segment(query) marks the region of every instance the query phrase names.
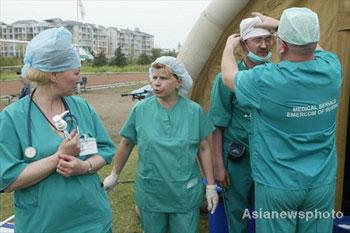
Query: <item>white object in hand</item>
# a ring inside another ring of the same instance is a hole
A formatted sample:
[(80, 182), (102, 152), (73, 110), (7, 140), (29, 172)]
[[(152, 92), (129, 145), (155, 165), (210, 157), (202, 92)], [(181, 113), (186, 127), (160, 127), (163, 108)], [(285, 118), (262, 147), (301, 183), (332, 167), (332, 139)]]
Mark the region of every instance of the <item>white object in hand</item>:
[(105, 189), (109, 191), (114, 189), (113, 188), (117, 185), (118, 179), (118, 175), (113, 172), (111, 172), (111, 174), (104, 179), (103, 184)]
[(55, 126), (57, 130), (62, 131), (63, 131), (66, 138), (71, 139), (71, 137), (67, 130), (66, 131), (67, 127), (67, 122), (63, 119), (66, 114), (70, 112), (68, 111), (67, 111), (63, 112), (63, 113), (59, 115), (55, 115), (52, 119)]
[(215, 211), (218, 204), (218, 199), (219, 201), (218, 195), (216, 190), (217, 186), (215, 185), (207, 185), (206, 188), (206, 197), (208, 205), (208, 210), (209, 212), (210, 210), (212, 215)]

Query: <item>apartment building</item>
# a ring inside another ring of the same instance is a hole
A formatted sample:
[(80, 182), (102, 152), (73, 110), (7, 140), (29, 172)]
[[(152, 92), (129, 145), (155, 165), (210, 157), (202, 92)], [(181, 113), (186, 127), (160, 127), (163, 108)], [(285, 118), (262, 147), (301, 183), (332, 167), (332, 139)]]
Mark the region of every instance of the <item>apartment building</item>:
[(10, 56), (21, 57), (24, 55), (25, 47), (25, 43), (20, 43), (19, 41), (29, 41), (38, 34), (42, 31), (51, 27), (51, 25), (45, 22), (39, 22), (35, 20), (21, 20), (17, 21), (10, 25), (0, 22), (0, 39), (18, 41), (14, 43), (0, 43), (0, 56)]
[[(103, 53), (108, 57), (113, 57), (116, 49), (121, 46), (123, 53), (130, 59), (135, 59), (140, 55), (144, 53), (150, 56), (154, 45), (154, 36), (140, 31), (137, 27), (135, 30), (121, 29), (114, 27), (106, 28), (102, 26), (89, 23), (84, 23), (70, 20), (64, 21), (59, 18), (54, 18), (52, 19), (47, 19), (41, 22), (34, 20), (25, 20), (17, 21), (10, 25), (0, 22), (0, 39), (10, 40), (29, 41), (36, 35), (42, 31), (49, 28), (63, 26), (67, 28), (72, 33), (73, 43), (81, 48), (94, 54)], [(14, 44), (1, 42), (0, 45), (0, 56), (14, 56), (19, 57), (23, 56), (23, 52), (20, 46)]]
[(108, 44), (109, 49), (108, 50), (107, 57), (113, 57), (115, 50), (119, 47), (121, 47), (122, 53), (126, 55), (130, 60), (138, 58), (141, 54), (145, 54), (151, 56), (154, 45), (154, 36), (140, 31), (138, 27), (133, 30), (127, 29), (120, 29), (113, 27), (108, 28), (109, 40)]

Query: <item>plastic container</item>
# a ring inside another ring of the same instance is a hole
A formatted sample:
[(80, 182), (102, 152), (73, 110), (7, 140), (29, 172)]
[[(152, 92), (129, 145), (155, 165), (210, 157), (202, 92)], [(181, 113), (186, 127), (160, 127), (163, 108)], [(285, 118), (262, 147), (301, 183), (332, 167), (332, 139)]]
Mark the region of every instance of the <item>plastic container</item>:
[(214, 214), (211, 214), (209, 211), (208, 215), (209, 227), (210, 233), (228, 233), (228, 228), (226, 216), (225, 212), (224, 205), (220, 200)]
[[(209, 231), (211, 233), (228, 233), (228, 225), (225, 211), (223, 202), (222, 197), (221, 198), (220, 196), (218, 205), (214, 214), (208, 213)], [(248, 219), (247, 223), (247, 227), (248, 233), (255, 233), (255, 220), (253, 219)], [(217, 191), (220, 195), (223, 189), (219, 186), (217, 186)], [(203, 184), (205, 185), (207, 184), (207, 180), (203, 177)], [(250, 213), (254, 210), (253, 208), (249, 208)]]
[[(225, 211), (223, 203), (221, 199), (218, 204), (217, 208), (214, 214), (212, 214), (208, 213), (209, 231), (211, 233), (228, 233), (228, 225)], [(248, 219), (247, 222), (247, 232), (250, 233), (255, 233), (255, 220), (253, 219)], [(249, 210), (251, 214), (253, 210), (251, 207)]]
[(0, 227), (0, 233), (14, 233), (14, 224), (12, 223), (5, 223), (4, 225)]
[(337, 218), (334, 219), (333, 228), (333, 233), (350, 233), (350, 216), (344, 216), (344, 217), (339, 219)]

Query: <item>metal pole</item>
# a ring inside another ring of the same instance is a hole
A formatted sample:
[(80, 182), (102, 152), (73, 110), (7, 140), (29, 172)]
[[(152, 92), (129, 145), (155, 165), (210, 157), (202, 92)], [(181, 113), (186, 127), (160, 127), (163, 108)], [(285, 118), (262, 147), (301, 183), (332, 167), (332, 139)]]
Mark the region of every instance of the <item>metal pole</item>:
[(79, 22), (79, 15), (78, 17), (79, 13), (79, 0), (76, 0), (76, 5), (77, 3), (76, 7), (76, 11), (77, 9), (76, 13), (77, 15), (76, 14), (77, 18), (77, 22)]
[(12, 216), (8, 218), (1, 222), (0, 223), (0, 227), (1, 227), (7, 223), (14, 219), (15, 215), (12, 215)]

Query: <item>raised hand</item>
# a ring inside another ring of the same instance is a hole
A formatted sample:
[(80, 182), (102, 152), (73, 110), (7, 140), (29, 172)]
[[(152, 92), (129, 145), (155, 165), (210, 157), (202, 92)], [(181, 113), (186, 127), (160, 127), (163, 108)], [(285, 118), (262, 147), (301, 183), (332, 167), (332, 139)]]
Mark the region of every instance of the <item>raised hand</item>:
[(257, 23), (253, 26), (256, 27), (258, 27), (267, 29), (269, 30), (278, 28), (279, 22), (278, 20), (268, 16), (266, 16), (258, 12), (252, 12), (253, 17), (254, 16), (258, 16), (260, 18), (262, 22), (261, 23)]

